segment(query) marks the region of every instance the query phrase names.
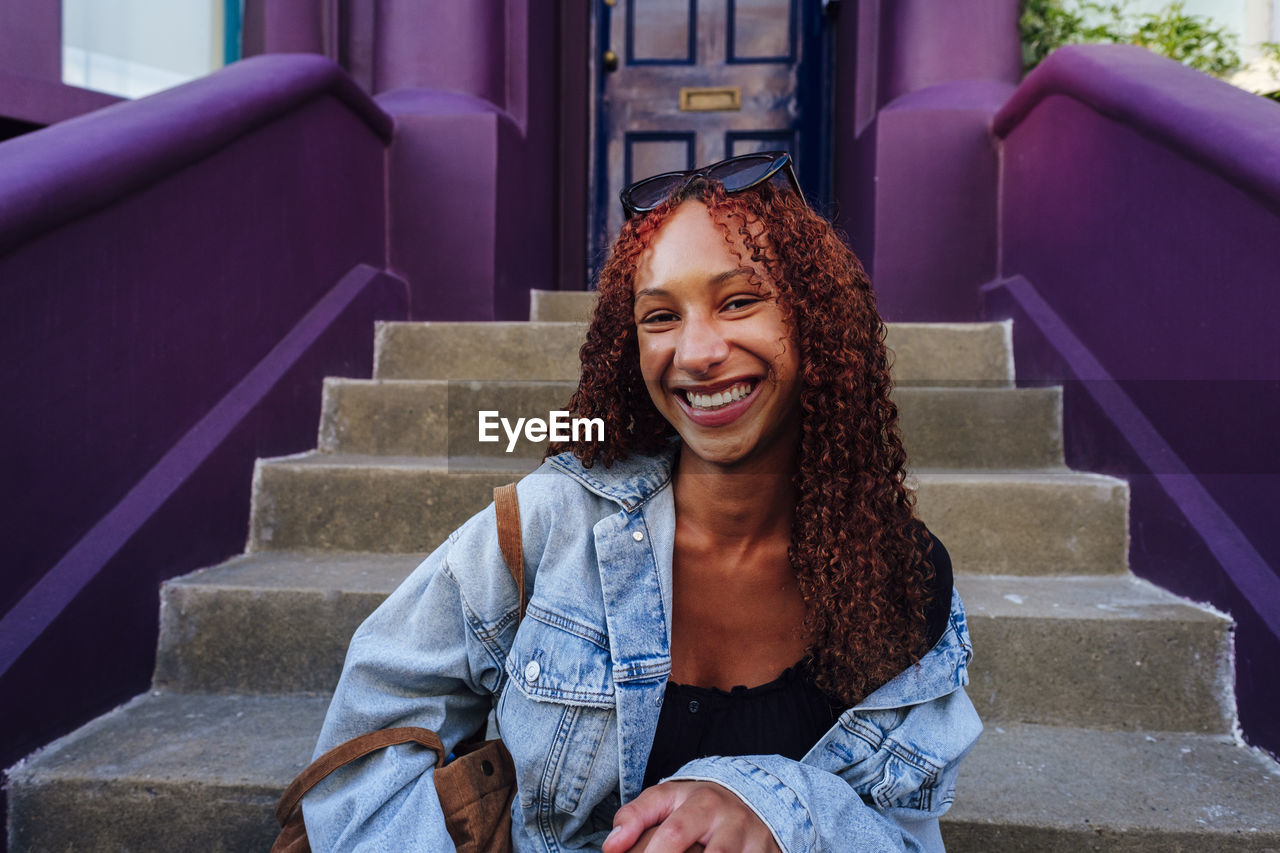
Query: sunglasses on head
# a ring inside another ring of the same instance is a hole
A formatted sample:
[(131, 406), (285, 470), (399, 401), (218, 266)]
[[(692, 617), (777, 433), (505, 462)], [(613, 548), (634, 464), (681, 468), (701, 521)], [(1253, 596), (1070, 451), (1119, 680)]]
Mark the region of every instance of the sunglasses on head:
[(751, 153), (729, 158), (700, 169), (662, 173), (633, 183), (621, 191), (620, 198), (627, 219), (648, 212), (656, 208), (673, 193), (683, 189), (696, 178), (700, 177), (721, 183), (726, 193), (736, 193), (758, 185), (783, 172), (790, 185), (803, 201), (803, 193), (796, 177), (790, 155), (782, 151)]

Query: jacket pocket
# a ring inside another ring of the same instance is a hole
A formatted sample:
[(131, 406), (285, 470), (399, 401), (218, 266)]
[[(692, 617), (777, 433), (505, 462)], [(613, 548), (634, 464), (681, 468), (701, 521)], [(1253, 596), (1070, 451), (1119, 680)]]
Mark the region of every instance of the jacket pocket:
[(611, 661), (607, 648), (602, 647), (583, 625), (582, 632), (547, 623), (551, 615), (530, 607), (506, 662), (507, 682), (499, 704), (499, 726), (516, 766), (521, 805), (540, 826), (551, 806), (563, 813), (575, 813), (591, 781), (596, 762), (614, 718), (615, 706)]
[(942, 768), (925, 756), (889, 739), (882, 745), (883, 757), (883, 767), (879, 778), (868, 792), (875, 804), (884, 809), (904, 808), (930, 812), (935, 809), (934, 796)]
[(596, 708), (614, 709), (615, 704), (611, 662), (606, 638), (596, 630), (544, 611), (530, 604), (525, 622), (521, 624), (505, 666), (510, 683), (532, 700)]

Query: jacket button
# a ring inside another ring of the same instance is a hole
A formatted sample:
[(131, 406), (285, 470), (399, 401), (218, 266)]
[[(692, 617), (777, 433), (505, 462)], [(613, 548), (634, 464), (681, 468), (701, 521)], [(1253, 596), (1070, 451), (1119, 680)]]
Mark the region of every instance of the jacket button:
[(632, 535), (633, 539), (638, 542), (642, 541), (644, 537), (643, 533), (639, 531), (635, 531)]
[(691, 714), (695, 714), (699, 712), (700, 708), (700, 704), (699, 700), (694, 699), (689, 702), (688, 706), (688, 710)]
[(531, 683), (537, 681), (540, 675), (540, 665), (537, 660), (532, 660), (527, 665), (524, 672), (526, 681)]

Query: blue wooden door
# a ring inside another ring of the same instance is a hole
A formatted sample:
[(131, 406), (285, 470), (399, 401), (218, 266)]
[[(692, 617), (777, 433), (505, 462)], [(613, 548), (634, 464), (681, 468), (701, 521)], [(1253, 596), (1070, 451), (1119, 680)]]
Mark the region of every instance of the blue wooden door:
[(828, 97), (829, 33), (822, 0), (593, 0), (596, 16), (592, 56), (596, 87), (592, 176), (592, 242), (597, 263), (623, 223), (617, 192), (630, 182), (663, 171), (686, 169), (756, 150), (785, 150), (791, 153), (807, 195), (818, 201), (829, 197), (829, 145), (824, 129)]

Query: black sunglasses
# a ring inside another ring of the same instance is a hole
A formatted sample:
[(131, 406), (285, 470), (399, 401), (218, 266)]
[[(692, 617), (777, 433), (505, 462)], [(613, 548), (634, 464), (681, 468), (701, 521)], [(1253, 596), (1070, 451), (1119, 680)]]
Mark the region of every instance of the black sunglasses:
[(621, 191), (620, 198), (627, 219), (648, 212), (656, 208), (674, 192), (681, 190), (696, 178), (700, 177), (721, 182), (726, 193), (736, 193), (761, 184), (782, 172), (802, 201), (804, 197), (796, 176), (790, 154), (782, 151), (769, 151), (741, 155), (729, 158), (700, 169), (662, 173), (633, 183)]

